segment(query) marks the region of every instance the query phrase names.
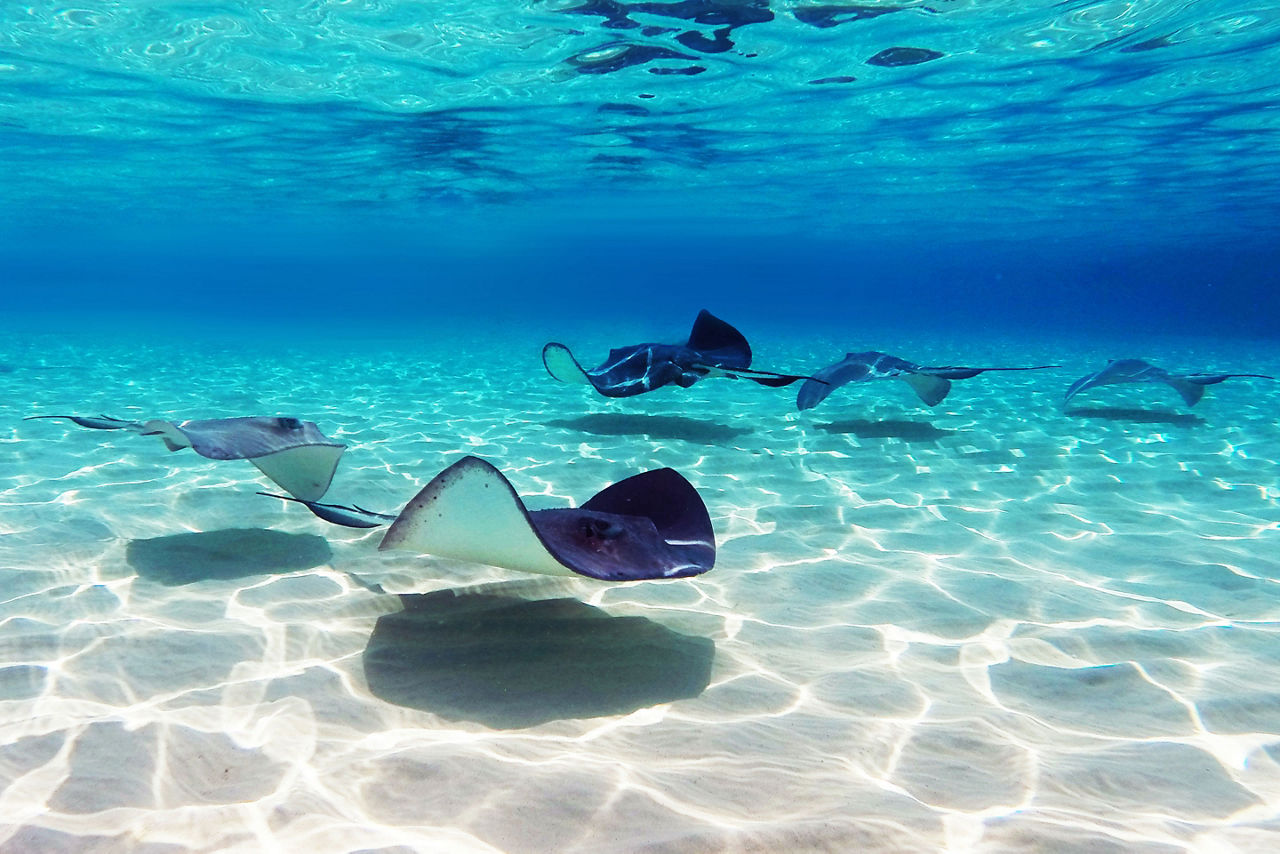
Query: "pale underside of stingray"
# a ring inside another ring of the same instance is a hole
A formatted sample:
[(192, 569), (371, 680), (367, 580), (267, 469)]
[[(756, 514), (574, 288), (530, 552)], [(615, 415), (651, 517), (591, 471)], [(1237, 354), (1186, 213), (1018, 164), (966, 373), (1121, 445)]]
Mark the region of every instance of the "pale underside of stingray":
[(1234, 377), (1275, 379), (1269, 375), (1238, 373), (1212, 373), (1202, 372), (1182, 374), (1175, 374), (1139, 359), (1121, 359), (1111, 361), (1103, 369), (1080, 378), (1068, 388), (1063, 401), (1064, 408), (1080, 392), (1101, 386), (1134, 383), (1163, 383), (1173, 388), (1188, 406), (1193, 406), (1202, 399), (1207, 386), (1217, 384)]
[(289, 417), (257, 416), (175, 422), (165, 420), (131, 421), (104, 416), (92, 417), (64, 415), (31, 416), (27, 419), (66, 419), (83, 427), (102, 430), (127, 430), (148, 436), (158, 436), (170, 451), (190, 448), (200, 455), (213, 460), (248, 460), (272, 481), (294, 497), (309, 501), (317, 500), (325, 495), (346, 445), (325, 437), (315, 423)]

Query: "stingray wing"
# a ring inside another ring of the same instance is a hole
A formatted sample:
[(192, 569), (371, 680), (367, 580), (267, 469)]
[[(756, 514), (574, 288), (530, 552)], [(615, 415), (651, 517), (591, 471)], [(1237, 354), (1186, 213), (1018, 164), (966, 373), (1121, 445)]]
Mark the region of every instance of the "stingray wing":
[[(584, 503), (581, 510), (623, 517), (649, 520), (657, 537), (632, 537), (628, 547), (633, 555), (629, 560), (620, 562), (649, 573), (660, 570), (662, 577), (682, 577), (700, 574), (714, 567), (716, 552), (714, 532), (706, 505), (690, 482), (673, 469), (665, 468), (636, 475), (609, 486)], [(598, 566), (593, 577), (627, 577), (656, 577), (650, 574), (618, 576), (616, 568)]]
[(720, 367), (749, 368), (752, 357), (752, 352), (749, 343), (743, 334), (733, 326), (703, 309), (696, 318), (685, 346), (699, 354), (698, 361)]
[(568, 347), (557, 342), (550, 342), (543, 347), (542, 356), (545, 369), (555, 379), (561, 382), (573, 384), (584, 384), (595, 385), (586, 371), (576, 359)]
[(341, 445), (307, 445), (275, 452), (251, 458), (250, 462), (271, 480), (291, 495), (307, 501), (317, 501), (327, 492), (345, 447)]
[[(403, 509), (382, 540), (380, 549), (404, 549), (528, 572), (556, 575), (578, 574), (604, 580), (630, 580), (679, 577), (707, 571), (707, 541), (685, 542), (684, 535), (699, 536), (705, 533), (697, 524), (696, 508), (689, 507), (688, 498), (670, 479), (676, 473), (651, 472), (614, 484), (581, 508), (528, 511), (508, 480), (488, 462), (468, 456), (439, 474)], [(656, 510), (664, 496), (677, 502), (667, 510)], [(708, 547), (714, 561), (714, 542)], [(616, 509), (639, 511), (620, 513)]]
[(1174, 376), (1167, 376), (1162, 380), (1177, 392), (1188, 406), (1193, 406), (1202, 399), (1206, 390), (1206, 384), (1194, 382), (1184, 377)]
[(468, 456), (439, 473), (404, 507), (381, 541), (379, 549), (401, 549), (540, 574), (567, 575), (572, 571), (554, 557), (535, 529), (525, 506), (506, 477), (493, 466), (479, 458)]
[(919, 373), (902, 373), (901, 377), (915, 392), (922, 402), (931, 407), (936, 405), (944, 399), (951, 389), (951, 383), (948, 379), (931, 374)]
[(192, 447), (191, 441), (177, 426), (174, 422), (157, 419), (152, 419), (143, 423), (139, 429), (140, 435), (149, 436), (157, 436), (163, 441), (167, 449), (172, 452)]

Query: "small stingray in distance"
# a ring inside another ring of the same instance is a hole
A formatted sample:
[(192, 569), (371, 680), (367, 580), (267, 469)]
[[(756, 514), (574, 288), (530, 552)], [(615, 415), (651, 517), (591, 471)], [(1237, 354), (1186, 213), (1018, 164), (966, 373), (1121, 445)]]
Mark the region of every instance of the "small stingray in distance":
[(118, 419), (107, 416), (89, 417), (69, 415), (28, 416), (25, 420), (65, 419), (85, 428), (105, 430), (127, 429), (145, 436), (159, 436), (170, 451), (190, 448), (203, 457), (215, 460), (247, 459), (276, 484), (297, 498), (312, 501), (319, 499), (327, 491), (346, 445), (332, 440), (322, 434), (315, 423), (290, 417), (256, 416), (175, 422), (157, 419), (141, 422)]
[(673, 469), (658, 469), (624, 479), (600, 491), (579, 508), (528, 510), (507, 478), (495, 466), (469, 455), (438, 474), (395, 517), (358, 508), (294, 499), (328, 522), (351, 527), (376, 527), (394, 519), (378, 548), (400, 549), (539, 574), (581, 575), (602, 580), (617, 581), (689, 577), (712, 569), (716, 551), (714, 532), (705, 505), (693, 486)]
[(809, 377), (750, 369), (752, 353), (746, 338), (735, 328), (704, 309), (698, 314), (687, 341), (682, 344), (643, 343), (611, 349), (606, 360), (594, 369), (585, 370), (565, 345), (553, 341), (544, 346), (542, 356), (545, 368), (552, 377), (566, 383), (590, 384), (602, 396), (618, 398), (639, 395), (673, 383), (685, 389), (707, 376), (741, 377), (769, 387), (782, 387)]
[(1206, 386), (1220, 383), (1229, 378), (1240, 377), (1275, 379), (1269, 375), (1237, 373), (1204, 373), (1174, 374), (1138, 359), (1111, 360), (1103, 369), (1079, 379), (1069, 387), (1063, 401), (1064, 409), (1074, 396), (1085, 390), (1106, 385), (1133, 383), (1164, 383), (1176, 390), (1188, 406), (1194, 406), (1204, 395)]
[(1023, 371), (1060, 367), (1055, 365), (1010, 367), (923, 366), (877, 351), (848, 353), (844, 359), (815, 372), (814, 377), (802, 385), (798, 393), (797, 408), (802, 411), (815, 407), (834, 390), (849, 383), (898, 378), (904, 380), (927, 406), (935, 406), (945, 398), (951, 389), (951, 381), (969, 378), (988, 371)]

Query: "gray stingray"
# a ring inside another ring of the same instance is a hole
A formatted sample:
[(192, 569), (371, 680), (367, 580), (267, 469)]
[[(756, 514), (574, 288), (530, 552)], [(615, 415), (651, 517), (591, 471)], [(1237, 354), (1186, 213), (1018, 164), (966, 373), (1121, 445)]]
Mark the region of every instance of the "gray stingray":
[(319, 500), (327, 490), (346, 445), (325, 437), (315, 423), (290, 417), (258, 416), (173, 422), (164, 420), (130, 421), (104, 416), (49, 415), (45, 416), (30, 416), (25, 420), (48, 419), (65, 419), (85, 428), (107, 430), (126, 429), (143, 435), (160, 437), (170, 451), (190, 448), (200, 455), (213, 460), (247, 459), (276, 484), (296, 498), (309, 501)]
[(825, 399), (833, 390), (848, 383), (897, 378), (904, 380), (927, 406), (935, 406), (944, 399), (951, 389), (951, 381), (972, 377), (987, 371), (1022, 371), (1059, 367), (1055, 365), (1013, 367), (923, 366), (877, 351), (847, 353), (845, 358), (814, 373), (813, 379), (807, 381), (800, 387), (797, 398), (797, 408), (802, 411), (813, 408)]
[(704, 503), (692, 485), (673, 469), (652, 470), (624, 479), (602, 490), (578, 508), (528, 510), (507, 478), (491, 464), (470, 455), (440, 472), (395, 517), (360, 508), (303, 501), (318, 517), (336, 524), (367, 529), (392, 521), (378, 548), (404, 550), (539, 574), (578, 575), (612, 581), (676, 578), (701, 574), (713, 568), (716, 551), (714, 532)]
[(1133, 383), (1164, 383), (1176, 390), (1188, 406), (1194, 406), (1203, 396), (1207, 386), (1217, 384), (1233, 377), (1275, 379), (1269, 375), (1238, 373), (1204, 373), (1175, 374), (1138, 359), (1111, 360), (1103, 369), (1080, 378), (1069, 387), (1063, 401), (1064, 408), (1079, 392), (1106, 385)]

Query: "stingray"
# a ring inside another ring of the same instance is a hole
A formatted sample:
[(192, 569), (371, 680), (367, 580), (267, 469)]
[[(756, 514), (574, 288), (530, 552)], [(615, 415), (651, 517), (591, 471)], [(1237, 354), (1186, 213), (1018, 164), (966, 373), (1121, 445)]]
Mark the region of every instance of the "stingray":
[(611, 349), (606, 360), (594, 369), (584, 369), (567, 346), (553, 341), (544, 346), (542, 356), (545, 368), (553, 378), (568, 383), (590, 384), (600, 395), (617, 398), (635, 396), (673, 383), (685, 389), (707, 376), (744, 378), (768, 387), (782, 387), (809, 377), (750, 369), (752, 353), (746, 338), (735, 328), (704, 309), (698, 314), (687, 341), (682, 344), (643, 343)]
[(332, 440), (322, 434), (315, 423), (290, 417), (257, 416), (175, 422), (157, 419), (143, 422), (118, 419), (106, 416), (43, 415), (26, 419), (65, 419), (83, 427), (106, 430), (126, 429), (143, 435), (160, 437), (170, 452), (190, 448), (203, 457), (215, 460), (247, 459), (271, 480), (291, 495), (301, 500), (316, 501), (327, 491), (346, 445)]
[(1076, 394), (1089, 389), (1107, 385), (1130, 383), (1164, 383), (1176, 390), (1188, 406), (1194, 406), (1203, 396), (1207, 386), (1220, 383), (1229, 378), (1242, 377), (1276, 379), (1267, 375), (1239, 373), (1204, 373), (1174, 374), (1138, 359), (1111, 360), (1107, 366), (1074, 382), (1068, 389), (1063, 401), (1064, 409)]
[(714, 566), (716, 547), (710, 518), (701, 497), (685, 478), (670, 468), (653, 470), (624, 479), (597, 493), (578, 508), (528, 510), (507, 478), (491, 464), (469, 455), (438, 474), (395, 516), (353, 507), (299, 500), (321, 519), (337, 524), (365, 528), (391, 523), (378, 548), (404, 550), (539, 574), (584, 576), (609, 581), (622, 581), (688, 577), (706, 572)]
[(988, 371), (1022, 371), (1059, 367), (1054, 365), (1015, 367), (923, 366), (877, 351), (847, 353), (844, 359), (815, 372), (813, 379), (804, 383), (798, 391), (797, 408), (802, 411), (815, 407), (835, 389), (848, 383), (897, 378), (904, 380), (927, 406), (935, 406), (945, 398), (951, 389), (951, 381), (969, 378)]

